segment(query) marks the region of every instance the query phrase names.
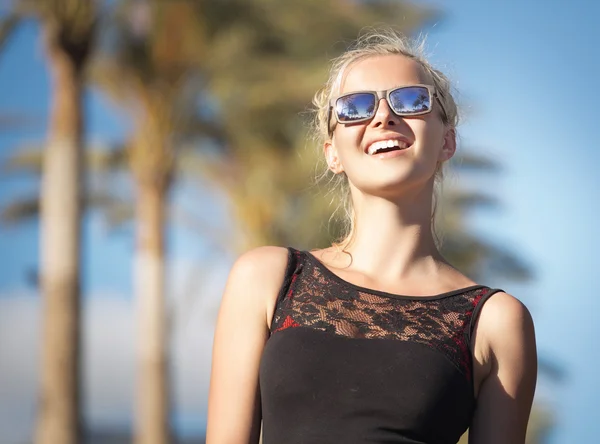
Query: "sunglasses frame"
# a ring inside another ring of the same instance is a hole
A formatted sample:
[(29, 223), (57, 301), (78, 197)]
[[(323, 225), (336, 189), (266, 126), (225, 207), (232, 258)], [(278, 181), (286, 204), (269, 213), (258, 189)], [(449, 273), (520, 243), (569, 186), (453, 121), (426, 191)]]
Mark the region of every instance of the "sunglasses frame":
[[(393, 113), (400, 117), (407, 117), (418, 116), (430, 113), (433, 109), (433, 99), (437, 100), (441, 109), (444, 119), (447, 120), (447, 115), (444, 107), (440, 100), (435, 86), (424, 84), (412, 84), (399, 86), (386, 90), (379, 91), (365, 90), (349, 92), (338, 96), (331, 99), (329, 103), (328, 114), (329, 136), (331, 137), (336, 126), (331, 124), (332, 113), (335, 117), (336, 123), (348, 125), (360, 123), (368, 121), (375, 117), (381, 99), (386, 99), (388, 106)], [(376, 101), (372, 116), (351, 121), (352, 122), (343, 122), (339, 120), (337, 113), (333, 111), (338, 100), (355, 94), (370, 94), (376, 97)], [(413, 87), (422, 87), (428, 90), (430, 102), (432, 102), (430, 109), (424, 111), (409, 113), (398, 113), (391, 107), (389, 98), (391, 93), (400, 89), (412, 88)]]

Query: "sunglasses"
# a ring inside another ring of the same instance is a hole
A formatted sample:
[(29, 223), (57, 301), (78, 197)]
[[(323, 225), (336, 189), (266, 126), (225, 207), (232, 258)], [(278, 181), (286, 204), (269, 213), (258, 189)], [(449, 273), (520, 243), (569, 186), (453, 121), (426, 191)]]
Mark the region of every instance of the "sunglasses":
[(338, 124), (353, 124), (368, 121), (374, 117), (381, 99), (385, 98), (392, 111), (399, 116), (416, 116), (426, 114), (432, 111), (433, 105), (433, 98), (437, 99), (443, 114), (443, 119), (447, 120), (446, 112), (438, 96), (434, 86), (416, 84), (418, 85), (403, 86), (383, 91), (361, 91), (348, 93), (332, 99), (330, 103), (328, 119), (330, 123), (328, 135), (332, 136), (334, 127), (330, 124), (332, 111)]

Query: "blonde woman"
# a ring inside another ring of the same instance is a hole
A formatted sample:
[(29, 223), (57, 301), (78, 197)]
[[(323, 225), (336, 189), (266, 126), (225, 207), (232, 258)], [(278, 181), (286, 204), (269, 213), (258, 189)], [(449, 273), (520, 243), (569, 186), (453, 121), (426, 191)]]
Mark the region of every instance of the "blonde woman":
[(263, 444), (298, 443), (455, 443), (469, 427), (470, 444), (523, 444), (536, 384), (536, 350), (534, 328), (530, 313), (520, 301), (506, 292), (476, 283), (448, 263), (438, 250), (432, 226), (434, 187), (444, 165), (456, 152), (457, 109), (447, 78), (422, 56), (422, 47), (393, 32), (367, 34), (333, 63), (329, 81), (315, 97), (317, 123), (329, 172), (347, 190), (348, 230), (344, 239), (328, 248), (306, 251), (277, 247), (262, 247), (243, 254), (234, 265), (223, 296), (215, 334), (209, 401), (207, 440), (209, 444), (257, 443), (262, 423)]

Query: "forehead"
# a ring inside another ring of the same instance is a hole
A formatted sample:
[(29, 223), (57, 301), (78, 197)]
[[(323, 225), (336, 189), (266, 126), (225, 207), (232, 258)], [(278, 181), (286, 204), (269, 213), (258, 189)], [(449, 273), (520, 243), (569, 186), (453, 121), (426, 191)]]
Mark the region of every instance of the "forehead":
[(350, 65), (347, 69), (342, 80), (340, 91), (341, 94), (348, 92), (360, 90), (386, 90), (398, 86), (409, 84), (426, 84), (430, 83), (428, 77), (418, 62), (401, 55), (383, 55), (379, 56), (372, 56), (358, 61)]

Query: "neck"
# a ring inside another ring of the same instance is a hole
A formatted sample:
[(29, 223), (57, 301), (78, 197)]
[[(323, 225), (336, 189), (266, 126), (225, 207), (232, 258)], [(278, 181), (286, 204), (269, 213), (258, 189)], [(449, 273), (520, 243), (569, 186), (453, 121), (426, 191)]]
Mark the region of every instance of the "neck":
[(354, 235), (345, 249), (353, 257), (352, 268), (371, 276), (376, 275), (385, 280), (408, 279), (412, 277), (435, 276), (443, 264), (448, 265), (436, 247), (431, 228), (431, 215), (433, 183), (431, 183), (409, 195), (404, 195), (393, 200), (361, 194), (357, 189), (352, 189), (355, 214)]

